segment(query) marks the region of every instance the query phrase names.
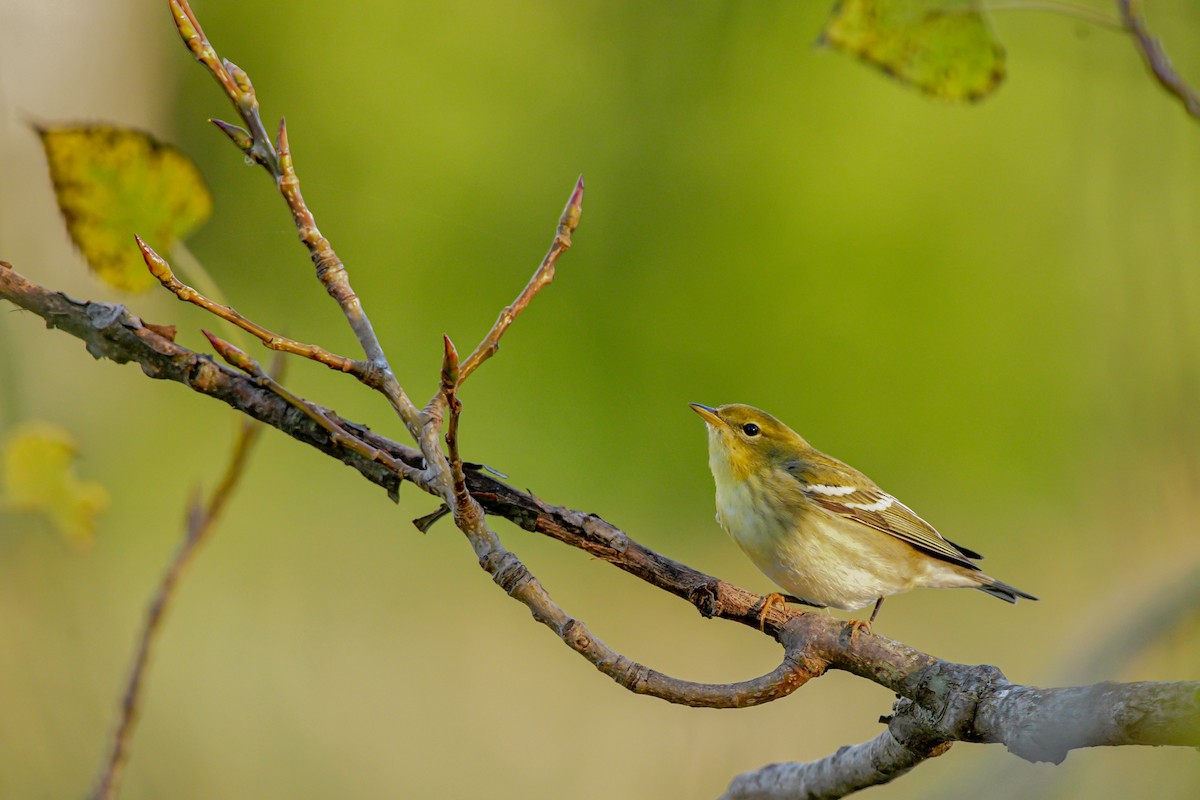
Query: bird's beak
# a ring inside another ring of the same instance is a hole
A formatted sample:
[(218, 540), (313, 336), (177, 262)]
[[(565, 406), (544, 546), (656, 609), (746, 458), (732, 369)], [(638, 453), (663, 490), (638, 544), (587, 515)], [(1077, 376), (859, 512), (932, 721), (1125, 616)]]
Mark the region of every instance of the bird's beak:
[(708, 425), (715, 426), (722, 426), (725, 424), (717, 414), (717, 409), (698, 403), (689, 403), (690, 407), (700, 415)]

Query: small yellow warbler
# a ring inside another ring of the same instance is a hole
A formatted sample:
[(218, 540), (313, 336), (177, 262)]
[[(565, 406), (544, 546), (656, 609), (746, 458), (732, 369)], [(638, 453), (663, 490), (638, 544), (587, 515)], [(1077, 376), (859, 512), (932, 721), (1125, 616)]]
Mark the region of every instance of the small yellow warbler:
[(852, 622), (852, 632), (862, 627), (869, 631), (885, 597), (917, 588), (975, 588), (1014, 604), (1019, 598), (1038, 599), (982, 573), (973, 560), (982, 558), (978, 553), (947, 541), (929, 524), (857, 470), (812, 448), (807, 441), (771, 415), (747, 405), (731, 404), (716, 408), (694, 403), (690, 406), (706, 421), (709, 441), (709, 463), (716, 485), (717, 520), (756, 566), (791, 596), (771, 595), (765, 605), (791, 600), (814, 606), (853, 610), (875, 603), (869, 622)]

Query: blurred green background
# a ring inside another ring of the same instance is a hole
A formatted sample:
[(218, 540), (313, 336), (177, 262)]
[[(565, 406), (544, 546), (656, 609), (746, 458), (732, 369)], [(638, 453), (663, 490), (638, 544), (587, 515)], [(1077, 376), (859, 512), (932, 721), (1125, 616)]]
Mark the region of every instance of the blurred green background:
[[(583, 222), (554, 282), (464, 390), (463, 450), (550, 501), (598, 513), (669, 556), (760, 592), (771, 587), (715, 525), (703, 430), (686, 402), (758, 404), (873, 477), (954, 539), (986, 553), (989, 573), (1043, 598), (1012, 608), (976, 592), (920, 592), (890, 600), (876, 630), (949, 660), (995, 663), (1019, 683), (1196, 678), (1200, 657), (1194, 621), (1143, 651), (1116, 640), (1162, 588), (1196, 574), (1200, 509), (1200, 126), (1152, 81), (1125, 37), (1055, 15), (1005, 12), (994, 20), (1009, 53), (1009, 79), (996, 96), (972, 108), (933, 103), (846, 57), (813, 47), (829, 4), (788, 2), (237, 3), (197, 1), (196, 10), (218, 50), (251, 73), (268, 120), (285, 113), (306, 199), (345, 262), (407, 389), (422, 400), (435, 388), (443, 331), (469, 349), (533, 272), (578, 173), (588, 181)], [(493, 586), (449, 523), (422, 537), (408, 521), (433, 509), (431, 499), (407, 490), (397, 507), (350, 471), (269, 431), (221, 528), (186, 580), (157, 650), (124, 798), (713, 797), (738, 773), (773, 761), (814, 759), (877, 734), (892, 695), (862, 680), (832, 673), (779, 703), (743, 711), (689, 710), (627, 693), (579, 659)], [(114, 501), (89, 552), (74, 552), (39, 518), (0, 516), (0, 797), (82, 797), (105, 747), (148, 594), (180, 537), (185, 499), (220, 476), (235, 424), (227, 408), (127, 367), (93, 362), (78, 342), (8, 308), (0, 318), (4, 426), (33, 415), (68, 426), (82, 442), (81, 474), (107, 484)], [(208, 318), (161, 292), (121, 298), (88, 276), (58, 221), (31, 121), (107, 121), (150, 129), (192, 154), (212, 183), (217, 213), (190, 245), (242, 313), (293, 336), (353, 354), (353, 337), (317, 282), (275, 188), (204, 121), (235, 116), (216, 86), (179, 43), (164, 3), (0, 0), (0, 255), (29, 277), (82, 298), (119, 300), (199, 349)], [(497, 522), (499, 533), (571, 613), (622, 653), (681, 678), (742, 680), (775, 667), (778, 648), (750, 630), (700, 618), (692, 608), (577, 552)], [(961, 745), (872, 796), (902, 798), (997, 793), (1033, 797), (1195, 797), (1200, 768), (1194, 752), (1137, 747), (1073, 752), (1063, 766), (1028, 765), (995, 746)], [(304, 395), (398, 438), (402, 432), (381, 401), (342, 376), (296, 362), (288, 384)], [(1157, 0), (1148, 10), (1180, 70), (1200, 80), (1199, 9), (1184, 0)], [(1105, 643), (1122, 657), (1097, 664), (1092, 654)]]

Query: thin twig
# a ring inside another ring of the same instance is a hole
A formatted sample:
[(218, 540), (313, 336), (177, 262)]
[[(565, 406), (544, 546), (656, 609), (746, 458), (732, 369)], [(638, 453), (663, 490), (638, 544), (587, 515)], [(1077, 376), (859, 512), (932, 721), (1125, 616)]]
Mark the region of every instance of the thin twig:
[[(494, 534), (474, 518), (482, 519), (482, 511), (459, 489), (464, 485), (461, 458), (458, 454), (457, 429), (461, 406), (456, 406), (458, 386), (480, 365), (497, 351), (501, 337), (542, 288), (553, 280), (558, 257), (571, 246), (572, 235), (578, 226), (581, 217), (584, 183), (581, 175), (577, 180), (558, 223), (551, 247), (516, 300), (502, 311), (492, 328), (466, 360), (460, 364), (458, 354), (449, 338), (445, 336), (443, 369), (439, 387), (420, 414), (421, 426), (414, 436), (424, 456), (427, 467), (424, 478), (430, 485), (446, 485), (445, 504), (453, 511), (456, 524), (471, 540), (482, 562), (484, 555), (498, 549), (503, 550)], [(447, 437), (450, 459), (442, 453), (438, 439), (447, 406), (451, 412)]]
[(461, 380), (459, 357), (456, 349), (449, 336), (443, 335), (444, 346), (443, 363), (441, 372), (439, 388), (450, 414), (445, 437), (447, 448), (453, 496), (455, 501), (454, 512), (456, 517), (467, 512), (471, 501), (467, 489), (462, 460), (459, 449), (458, 431), (462, 405), (456, 394)]
[[(346, 270), (327, 239), (321, 235), (299, 189), (299, 180), (294, 167), (285, 123), (281, 119), (276, 146), (272, 145), (259, 111), (258, 100), (249, 76), (229, 60), (220, 57), (206, 36), (187, 0), (168, 0), (174, 21), (182, 39), (195, 56), (213, 75), (234, 104), (248, 131), (218, 120), (213, 121), (237, 146), (265, 168), (275, 181), (290, 210), (300, 238), (308, 250), (318, 278), (329, 294), (337, 301), (378, 377), (368, 384), (382, 393), (415, 439), (420, 440), (424, 432), (420, 410), (409, 399), (392, 372), (381, 344), (360, 301), (351, 288)], [(434, 478), (444, 466), (441, 459), (433, 459), (427, 467)]]
[(264, 427), (248, 417), (244, 417), (237, 433), (232, 454), (223, 477), (204, 508), (196, 497), (190, 504), (185, 536), (163, 574), (148, 609), (126, 685), (111, 748), (89, 797), (93, 800), (109, 800), (117, 796), (124, 769), (129, 757), (129, 748), (139, 714), (144, 688), (144, 677), (165, 616), (175, 596), (179, 582), (201, 548), (211, 536), (217, 520), (245, 471), (248, 455)]
[[(455, 380), (451, 392), (445, 391), (445, 370), (443, 370), (443, 381), (421, 413), (422, 427), (414, 436), (426, 458), (428, 482), (435, 484), (446, 471), (452, 471), (452, 464), (443, 457), (437, 442), (437, 434), (441, 428), (444, 412), (451, 397), (456, 395), (458, 386), (480, 365), (498, 351), (500, 339), (517, 317), (540, 291), (553, 280), (558, 259), (571, 246), (573, 233), (577, 228), (581, 217), (584, 183), (581, 175), (576, 183), (560, 217), (550, 249), (516, 300), (502, 311), (492, 328), (466, 360), (459, 367), (457, 350), (454, 351), (455, 367)], [(460, 513), (468, 513), (471, 509), (448, 495), (445, 499), (448, 506), (456, 504)], [(457, 445), (457, 411), (452, 410), (451, 424), (454, 428), (455, 448)], [(458, 480), (452, 473), (450, 480), (457, 486)], [(466, 533), (473, 528), (469, 525), (464, 528), (459, 526)], [(447, 337), (446, 346), (453, 348)]]
[(358, 297), (351, 287), (345, 266), (334, 251), (328, 239), (319, 232), (313, 215), (307, 206), (300, 191), (299, 179), (295, 170), (285, 122), (281, 119), (278, 132), (278, 155), (280, 175), (276, 182), (290, 210), (301, 241), (308, 250), (316, 271), (316, 276), (328, 293), (338, 304), (357, 337), (369, 361), (384, 372), (389, 369), (382, 346)]
[(1188, 114), (1200, 120), (1200, 96), (1176, 71), (1159, 40), (1150, 33), (1146, 26), (1142, 13), (1140, 0), (1116, 0), (1117, 7), (1124, 25), (1131, 33), (1144, 62), (1161, 85), (1182, 102)]
[(227, 59), (220, 58), (205, 34), (201, 25), (186, 0), (167, 0), (178, 31), (185, 44), (193, 54), (211, 73), (231, 100), (250, 132), (241, 131), (242, 137), (233, 136), (234, 126), (214, 120), (249, 156), (262, 165), (277, 179), (281, 176), (277, 155), (259, 113), (257, 97), (247, 74)]
[(332, 353), (317, 345), (302, 343), (272, 332), (246, 318), (234, 309), (216, 302), (178, 280), (167, 261), (163, 258), (139, 237), (134, 235), (150, 273), (180, 300), (197, 306), (259, 339), (268, 349), (299, 355), (338, 371), (349, 373), (365, 384), (370, 385), (375, 374), (368, 362), (355, 360)]
[(513, 303), (504, 309), (486, 336), (462, 364), (460, 382), (464, 382), (478, 367), (498, 350), (501, 338), (516, 318), (528, 305), (536, 294), (554, 279), (556, 265), (559, 258), (572, 244), (572, 235), (578, 226), (581, 217), (584, 186), (584, 178), (580, 175), (560, 218), (552, 245), (532, 277)]
[(226, 362), (253, 377), (259, 385), (270, 390), (309, 418), (329, 434), (334, 444), (382, 465), (398, 477), (407, 479), (424, 488), (421, 473), (383, 450), (373, 447), (329, 417), (323, 409), (293, 393), (273, 378), (253, 359), (240, 349), (207, 331), (201, 330), (217, 352)]

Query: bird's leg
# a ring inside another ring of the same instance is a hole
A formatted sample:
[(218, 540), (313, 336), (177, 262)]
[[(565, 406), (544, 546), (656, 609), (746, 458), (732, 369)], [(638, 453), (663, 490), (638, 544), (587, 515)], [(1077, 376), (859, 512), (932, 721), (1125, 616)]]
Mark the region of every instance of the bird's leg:
[(871, 635), (873, 623), (877, 616), (885, 598), (881, 597), (876, 600), (871, 616), (868, 621), (864, 622), (860, 620), (850, 620), (847, 624), (851, 641), (859, 631), (865, 632), (867, 635)]

